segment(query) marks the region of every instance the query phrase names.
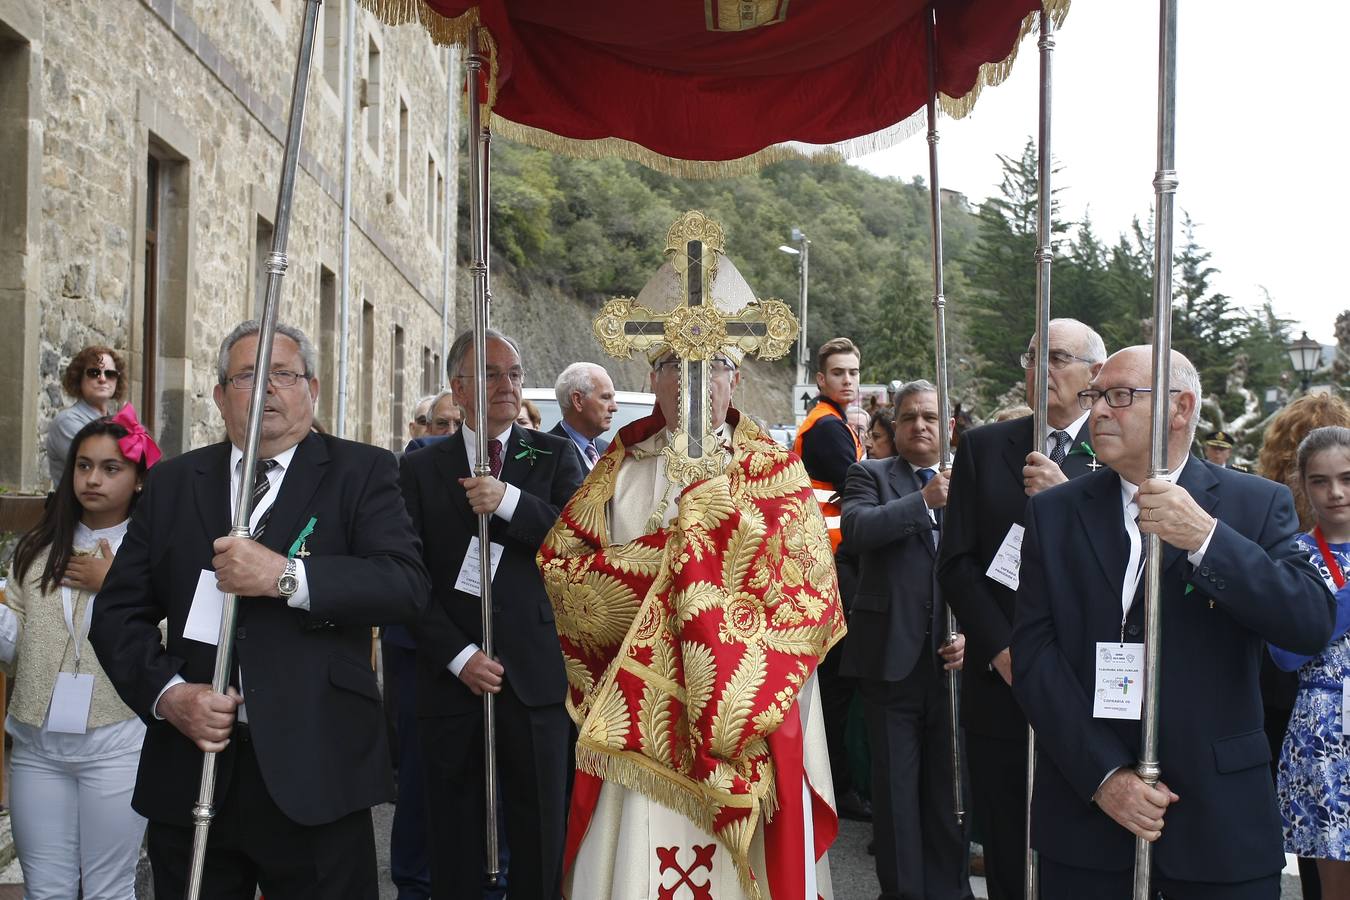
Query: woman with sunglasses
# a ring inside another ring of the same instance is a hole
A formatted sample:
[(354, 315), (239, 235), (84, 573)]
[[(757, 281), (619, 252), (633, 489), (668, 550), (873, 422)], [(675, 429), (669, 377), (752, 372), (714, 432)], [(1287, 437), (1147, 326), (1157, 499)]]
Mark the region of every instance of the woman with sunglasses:
[(45, 443), (53, 487), (59, 484), (73, 436), (88, 422), (113, 414), (126, 396), (124, 368), (120, 356), (108, 346), (90, 345), (78, 352), (67, 366), (62, 379), (62, 388), (77, 401), (57, 414), (48, 429)]
[(13, 831), (28, 900), (65, 900), (82, 891), (85, 900), (135, 900), (135, 872), (146, 821), (132, 809), (131, 800), (146, 727), (117, 695), (87, 639), (93, 610), (140, 493), (147, 470), (161, 455), (128, 404), (116, 417), (95, 419), (77, 432), (59, 484), (39, 523), (19, 540), (0, 618), (0, 668), (14, 677), (14, 693), (4, 728), (12, 739), (10, 798)]

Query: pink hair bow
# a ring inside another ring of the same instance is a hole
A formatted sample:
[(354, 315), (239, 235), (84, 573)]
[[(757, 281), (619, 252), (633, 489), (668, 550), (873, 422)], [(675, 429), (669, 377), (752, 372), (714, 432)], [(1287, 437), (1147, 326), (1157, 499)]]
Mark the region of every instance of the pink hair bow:
[(163, 453), (138, 419), (133, 404), (127, 403), (116, 415), (111, 418), (112, 422), (123, 427), (129, 433), (118, 440), (119, 449), (126, 458), (134, 462), (139, 462), (143, 460), (147, 469), (152, 466), (161, 459)]

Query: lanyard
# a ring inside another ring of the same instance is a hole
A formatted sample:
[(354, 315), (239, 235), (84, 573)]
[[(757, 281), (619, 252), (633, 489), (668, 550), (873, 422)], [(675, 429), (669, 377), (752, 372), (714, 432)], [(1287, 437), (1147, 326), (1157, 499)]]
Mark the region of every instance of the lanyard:
[(1314, 529), (1313, 534), (1323, 559), (1338, 590), (1345, 585), (1346, 579), (1331, 551), (1318, 524)]
[(66, 627), (73, 642), (73, 647), (77, 673), (79, 668), (82, 646), (90, 631), (92, 619), (92, 609), (97, 595), (90, 594), (78, 634), (74, 623), (73, 598), (73, 591), (68, 587), (62, 587), (63, 610)]

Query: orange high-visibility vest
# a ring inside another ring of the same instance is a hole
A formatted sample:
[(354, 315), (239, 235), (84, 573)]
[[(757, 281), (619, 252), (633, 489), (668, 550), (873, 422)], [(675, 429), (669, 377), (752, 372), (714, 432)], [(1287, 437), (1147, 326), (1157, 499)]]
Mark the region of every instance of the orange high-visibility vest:
[[(811, 482), (814, 495), (826, 523), (833, 551), (837, 549), (842, 539), (841, 526), (842, 507), (836, 498), (835, 487), (833, 483), (812, 478)], [(855, 448), (855, 461), (862, 460), (864, 453), (860, 439), (854, 430), (832, 404), (822, 398), (811, 410), (798, 428), (794, 441), (793, 451), (801, 458), (805, 434), (822, 420), (831, 417), (839, 419), (844, 422)]]

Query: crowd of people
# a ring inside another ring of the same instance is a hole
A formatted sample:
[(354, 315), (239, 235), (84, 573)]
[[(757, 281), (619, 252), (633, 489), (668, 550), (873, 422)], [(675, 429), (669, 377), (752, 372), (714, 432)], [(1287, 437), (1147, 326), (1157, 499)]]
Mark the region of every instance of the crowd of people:
[[(221, 754), (203, 897), (378, 897), (371, 806), (395, 800), (390, 869), (401, 898), (643, 897), (704, 878), (711, 897), (828, 893), (827, 847), (838, 815), (871, 821), (881, 897), (970, 898), (970, 841), (979, 840), (990, 898), (1023, 897), (1028, 820), (1044, 898), (1129, 897), (1135, 837), (1155, 842), (1154, 888), (1169, 898), (1277, 898), (1284, 852), (1301, 856), (1304, 897), (1350, 898), (1350, 754), (1344, 718), (1350, 691), (1350, 406), (1332, 395), (1298, 397), (1271, 420), (1255, 476), (1230, 460), (1233, 436), (1221, 430), (1196, 437), (1202, 385), (1186, 358), (1172, 354), (1166, 476), (1149, 477), (1149, 348), (1109, 349), (1088, 325), (1061, 318), (1022, 355), (1028, 403), (959, 430), (940, 416), (933, 383), (910, 381), (866, 414), (857, 406), (862, 353), (847, 337), (825, 342), (815, 358), (820, 395), (786, 453), (733, 405), (741, 359), (723, 352), (708, 363), (711, 418), (726, 475), (681, 491), (662, 467), (679, 401), (679, 361), (666, 351), (650, 358), (656, 412), (611, 438), (616, 390), (602, 365), (575, 362), (555, 378), (560, 423), (544, 433), (539, 408), (522, 396), (526, 364), (515, 341), (490, 331), (481, 371), (466, 332), (447, 354), (448, 390), (419, 400), (399, 455), (322, 433), (313, 420), (318, 388), (314, 347), (298, 328), (277, 327), (247, 538), (228, 536), (238, 500), (259, 323), (243, 322), (222, 341), (213, 396), (227, 440), (165, 460), (128, 403), (120, 355), (99, 345), (74, 355), (61, 384), (75, 402), (52, 420), (45, 443), (54, 489), (40, 523), (19, 541), (0, 613), (0, 666), (15, 679), (9, 714), (12, 822), (28, 898), (130, 898), (143, 842), (160, 897), (184, 893), (203, 752)], [(1138, 776), (1144, 543), (1153, 534), (1163, 543), (1160, 783)], [(778, 657), (758, 659), (766, 699), (730, 738), (718, 694), (747, 677), (710, 646), (748, 646), (767, 635)], [(490, 516), (495, 648), (486, 655), (478, 603), (478, 515)], [(743, 611), (706, 628), (702, 583), (724, 583), (721, 604), (773, 601), (797, 610), (789, 623)], [(239, 596), (230, 687), (223, 695), (210, 687), (224, 593)], [(485, 796), (483, 694), (495, 695), (499, 795)], [(1048, 355), (1049, 433), (1038, 446), (1029, 412), (1039, 354)], [(487, 803), (501, 820), (498, 884), (484, 886)], [(774, 562), (771, 578), (732, 564), (754, 540)], [(947, 678), (960, 678), (961, 729), (953, 746)], [(1032, 797), (1027, 797), (1027, 726), (1035, 727), (1039, 760)], [(486, 379), (485, 436), (475, 434), (477, 371)], [(379, 627), (383, 682), (372, 666), (371, 627)], [(950, 469), (939, 456), (944, 428), (957, 449)], [(956, 760), (968, 816), (955, 812)], [(795, 628), (793, 642), (773, 644), (777, 626)], [(484, 438), (490, 474), (474, 472)], [(782, 768), (763, 785), (766, 758)], [(850, 743), (851, 710), (864, 738)]]

